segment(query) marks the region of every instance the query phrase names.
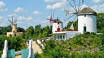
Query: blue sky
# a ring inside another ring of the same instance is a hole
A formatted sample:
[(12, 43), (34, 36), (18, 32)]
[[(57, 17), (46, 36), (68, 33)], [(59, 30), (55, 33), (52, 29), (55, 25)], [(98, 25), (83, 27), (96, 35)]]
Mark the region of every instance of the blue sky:
[[(49, 25), (49, 21), (47, 20), (48, 18), (51, 14), (50, 8), (51, 9), (55, 9), (55, 14), (54, 18), (60, 17), (58, 18), (60, 19), (65, 23), (66, 23), (72, 19), (67, 19), (67, 16), (65, 16), (65, 12), (64, 10), (66, 7), (68, 5), (66, 0), (0, 0), (0, 26), (7, 26), (11, 24), (8, 22), (8, 19), (11, 19), (11, 16), (14, 16), (14, 19), (18, 19), (17, 20), (18, 27), (22, 27), (26, 29), (27, 28), (30, 26), (34, 26), (38, 24), (41, 24), (43, 26)], [(83, 4), (86, 5), (92, 8), (97, 12), (104, 12), (104, 1), (102, 0), (85, 0), (87, 1)], [(69, 9), (71, 8), (69, 5)]]

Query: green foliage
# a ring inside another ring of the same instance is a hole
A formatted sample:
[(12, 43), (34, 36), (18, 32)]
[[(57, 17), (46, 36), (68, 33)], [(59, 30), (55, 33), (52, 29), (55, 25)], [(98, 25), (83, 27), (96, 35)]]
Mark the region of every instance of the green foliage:
[(44, 51), (44, 55), (41, 57), (46, 56), (50, 58), (65, 58), (69, 57), (69, 53), (64, 50), (60, 44), (57, 44), (59, 43), (52, 40), (51, 40), (47, 42), (46, 45), (46, 49)]
[(70, 30), (71, 24), (74, 22), (68, 22), (67, 26), (63, 29), (67, 30)]
[(24, 48), (26, 48), (26, 46), (25, 42), (26, 42), (21, 36), (19, 37), (12, 37), (0, 36), (0, 48), (1, 46), (0, 50), (2, 51), (4, 47), (4, 41), (7, 40), (8, 42), (8, 48), (11, 49), (20, 50)]
[(33, 26), (31, 26), (26, 30), (25, 37), (27, 39), (28, 39), (34, 35), (34, 30)]
[(11, 26), (7, 26), (9, 27), (0, 27), (0, 34), (5, 35), (7, 33), (5, 32), (10, 32), (11, 30)]
[(104, 13), (98, 13), (97, 16), (97, 24), (98, 32), (100, 32), (104, 31)]
[(40, 39), (46, 37), (48, 37), (51, 33), (51, 28), (48, 26), (41, 28), (41, 25), (36, 25), (34, 29), (31, 25), (26, 31), (25, 37), (26, 39), (33, 38), (35, 39), (33, 40)]
[(23, 28), (19, 27), (17, 29), (18, 32), (24, 32), (25, 30)]
[(70, 28), (73, 22), (74, 30), (78, 30), (78, 19), (77, 21), (71, 22), (69, 21), (67, 25), (64, 29), (67, 30), (72, 30)]
[(51, 40), (46, 42), (45, 47), (46, 47), (43, 54), (39, 55), (41, 56), (37, 55), (41, 58), (103, 58), (104, 56), (104, 52), (103, 54), (104, 50), (104, 34), (100, 35), (102, 34), (98, 35), (94, 33), (90, 33), (92, 34), (84, 33), (86, 34), (79, 35), (73, 38), (66, 41), (57, 41)]

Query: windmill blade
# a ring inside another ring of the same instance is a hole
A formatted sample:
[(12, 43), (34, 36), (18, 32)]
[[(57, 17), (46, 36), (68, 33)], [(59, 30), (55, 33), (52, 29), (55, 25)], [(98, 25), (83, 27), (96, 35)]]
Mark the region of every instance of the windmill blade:
[(76, 17), (77, 16), (73, 14), (69, 16), (68, 17), (67, 19), (71, 20), (71, 19)]
[(75, 0), (68, 0), (70, 7), (73, 8), (74, 11), (77, 12)]
[(69, 21), (77, 19), (76, 18), (76, 16), (74, 15), (72, 15), (68, 17), (66, 21), (65, 19), (65, 27)]
[(72, 11), (65, 9), (67, 10), (63, 10), (66, 12), (65, 16), (68, 16), (70, 14), (77, 14)]
[(8, 20), (13, 26), (13, 22), (9, 19)]
[(81, 10), (81, 6), (84, 5), (85, 0), (79, 0), (78, 12)]
[(14, 23), (16, 23), (17, 22), (17, 18), (15, 21), (14, 19)]
[(74, 12), (77, 14), (79, 12), (81, 8), (80, 9), (81, 5), (83, 5), (85, 1), (86, 0), (68, 0), (70, 7), (73, 8)]
[(67, 22), (74, 17), (76, 16), (74, 14), (70, 14), (70, 15), (66, 17), (67, 18), (62, 20), (65, 22), (67, 21)]

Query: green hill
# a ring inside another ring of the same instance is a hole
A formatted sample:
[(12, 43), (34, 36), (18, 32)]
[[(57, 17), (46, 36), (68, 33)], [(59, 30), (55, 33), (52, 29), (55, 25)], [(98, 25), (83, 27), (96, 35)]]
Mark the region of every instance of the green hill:
[(37, 58), (39, 57), (40, 58), (70, 58), (68, 57), (73, 58), (82, 58), (80, 57), (85, 58), (94, 58), (94, 57), (98, 58), (99, 57), (104, 58), (104, 52), (103, 54), (104, 50), (104, 34), (97, 35), (93, 33), (89, 34), (87, 34), (79, 35), (71, 39), (64, 41), (55, 41), (51, 40), (47, 42), (46, 43), (46, 49), (45, 49), (43, 54), (37, 56)]
[[(97, 22), (98, 32), (102, 33), (103, 34), (99, 34), (91, 33), (92, 34), (87, 33), (85, 34), (79, 35), (71, 39), (63, 41), (57, 41), (51, 40), (46, 42), (45, 45), (46, 49), (42, 51), (44, 51), (44, 53), (40, 55), (36, 54), (36, 58), (104, 58), (104, 13), (100, 13), (98, 14), (97, 15)], [(67, 30), (67, 27), (66, 28)]]

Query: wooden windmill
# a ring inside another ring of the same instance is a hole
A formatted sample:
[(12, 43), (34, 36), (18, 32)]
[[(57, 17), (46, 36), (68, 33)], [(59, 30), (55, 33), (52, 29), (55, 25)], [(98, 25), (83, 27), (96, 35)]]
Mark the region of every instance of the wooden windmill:
[(14, 20), (13, 16), (12, 15), (12, 19), (8, 19), (8, 20), (11, 24), (12, 28), (12, 32), (7, 32), (7, 36), (19, 36), (23, 35), (23, 32), (17, 32), (17, 23), (16, 25), (17, 20)]
[(12, 32), (16, 33), (17, 31), (17, 23), (16, 25), (17, 20), (14, 20), (13, 15), (11, 21), (9, 18), (8, 20), (11, 24), (12, 28)]

